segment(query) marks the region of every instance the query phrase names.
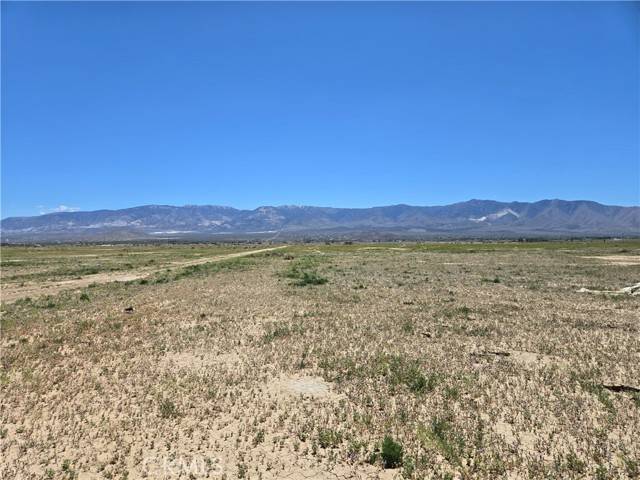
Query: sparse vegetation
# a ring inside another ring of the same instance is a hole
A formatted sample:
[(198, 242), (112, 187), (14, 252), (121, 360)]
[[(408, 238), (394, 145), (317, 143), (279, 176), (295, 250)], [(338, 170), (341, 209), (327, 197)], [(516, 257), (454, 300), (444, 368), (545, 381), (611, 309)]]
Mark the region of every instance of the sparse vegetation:
[(334, 448), (340, 445), (342, 441), (342, 435), (337, 431), (330, 429), (322, 428), (318, 433), (318, 442), (321, 448)]
[[(324, 472), (337, 477), (376, 477), (385, 468), (397, 470), (385, 474), (406, 478), (492, 479), (497, 478), (638, 478), (640, 454), (640, 396), (631, 388), (613, 388), (621, 384), (635, 386), (640, 375), (633, 353), (639, 351), (638, 297), (577, 293), (583, 285), (610, 290), (638, 282), (640, 266), (608, 263), (593, 256), (640, 256), (640, 242), (587, 242), (415, 244), (300, 244), (248, 257), (226, 258), (222, 256), (266, 247), (245, 245), (207, 246), (203, 245), (2, 247), (3, 291), (24, 293), (1, 305), (0, 422), (0, 476), (36, 478), (80, 478), (90, 473), (105, 478), (130, 478), (153, 477), (151, 458), (181, 466), (195, 458), (221, 478), (283, 478)], [(78, 446), (77, 438), (88, 438), (101, 449), (98, 456)], [(84, 282), (67, 290), (54, 288), (52, 278)], [(125, 271), (133, 280), (109, 283), (100, 278)]]
[(298, 286), (317, 285), (322, 285), (327, 283), (327, 279), (318, 274), (317, 269), (318, 260), (312, 257), (307, 256), (299, 259), (291, 263), (284, 274), (285, 278), (293, 279), (292, 285)]
[(448, 419), (440, 417), (434, 417), (431, 422), (428, 428), (420, 427), (417, 434), (425, 447), (435, 447), (438, 452), (452, 465), (461, 466), (461, 462), (465, 443), (464, 438), (456, 432)]
[(320, 276), (317, 272), (309, 271), (303, 271), (297, 281), (293, 282), (293, 285), (299, 286), (314, 285), (321, 285), (327, 283), (327, 279)]

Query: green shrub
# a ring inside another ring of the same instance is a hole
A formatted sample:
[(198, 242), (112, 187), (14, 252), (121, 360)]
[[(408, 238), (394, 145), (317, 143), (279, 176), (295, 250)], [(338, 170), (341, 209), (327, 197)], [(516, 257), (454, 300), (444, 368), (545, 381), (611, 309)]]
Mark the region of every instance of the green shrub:
[(463, 437), (455, 432), (450, 422), (445, 418), (433, 417), (429, 430), (422, 426), (418, 429), (418, 436), (424, 445), (436, 447), (449, 463), (456, 465), (461, 465), (461, 459), (465, 451), (465, 443)]
[(629, 458), (625, 455), (623, 459), (624, 466), (628, 477), (631, 478), (636, 478), (640, 476), (640, 461), (633, 459)]
[(293, 285), (298, 286), (315, 285), (319, 285), (327, 283), (327, 279), (318, 275), (315, 271), (304, 271), (298, 281), (294, 282), (293, 281)]
[(238, 469), (237, 475), (238, 479), (243, 479), (247, 477), (248, 470), (248, 466), (245, 464), (241, 462), (240, 461), (237, 465), (237, 469)]
[(405, 382), (410, 390), (415, 393), (427, 393), (433, 391), (440, 381), (440, 377), (436, 374), (432, 373), (425, 377), (418, 369), (413, 369), (408, 372)]
[(403, 323), (402, 328), (403, 332), (406, 334), (411, 335), (415, 333), (415, 324), (412, 320), (408, 320)]
[(290, 328), (286, 325), (277, 325), (273, 327), (268, 329), (263, 336), (263, 340), (265, 343), (270, 342), (276, 339), (287, 337), (291, 334)]
[(414, 474), (416, 469), (416, 463), (414, 458), (410, 456), (405, 456), (403, 462), (402, 477), (409, 479), (414, 478)]
[(615, 406), (608, 393), (603, 386), (598, 384), (586, 381), (582, 381), (581, 385), (584, 390), (592, 394), (594, 394), (608, 412), (615, 414)]
[(566, 459), (566, 468), (571, 471), (580, 474), (584, 474), (586, 470), (586, 463), (579, 458), (578, 457), (575, 452), (572, 451), (567, 454)]
[(496, 284), (501, 282), (501, 280), (497, 276), (492, 279), (490, 278), (483, 278), (480, 280), (484, 283), (496, 283)]
[(393, 437), (386, 435), (382, 443), (381, 450), (381, 456), (384, 468), (397, 468), (403, 465), (403, 448), (401, 444), (393, 440)]
[(427, 393), (433, 391), (440, 381), (440, 377), (436, 374), (432, 373), (426, 377), (422, 372), (418, 363), (399, 356), (392, 356), (385, 360), (388, 364), (388, 380), (393, 385), (403, 384), (407, 386), (409, 390), (416, 394)]
[(162, 399), (159, 406), (160, 412), (160, 416), (163, 418), (170, 418), (178, 416), (178, 411), (176, 405), (169, 399)]
[(303, 324), (294, 322), (290, 323), (291, 324), (285, 323), (272, 322), (266, 326), (264, 334), (262, 339), (264, 343), (268, 343), (280, 339), (288, 337), (295, 334), (302, 334), (305, 330)]
[(318, 432), (318, 441), (319, 445), (323, 448), (334, 448), (338, 446), (342, 441), (342, 433), (329, 429), (323, 429)]
[(263, 443), (265, 438), (265, 433), (263, 429), (260, 429), (256, 434), (256, 435), (253, 440), (253, 445), (254, 447), (261, 443)]
[(458, 387), (456, 386), (445, 386), (444, 389), (444, 397), (450, 400), (456, 400), (460, 398), (460, 392)]

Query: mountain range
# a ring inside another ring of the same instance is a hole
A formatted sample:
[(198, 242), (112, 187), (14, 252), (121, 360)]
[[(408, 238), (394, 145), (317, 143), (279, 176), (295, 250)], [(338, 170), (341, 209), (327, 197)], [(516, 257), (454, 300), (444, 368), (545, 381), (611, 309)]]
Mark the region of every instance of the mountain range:
[(590, 201), (543, 200), (536, 202), (502, 202), (487, 200), (472, 200), (443, 206), (420, 206), (398, 205), (367, 208), (338, 208), (303, 206), (263, 206), (250, 211), (221, 206), (181, 206), (149, 205), (117, 210), (61, 212), (29, 217), (12, 217), (0, 221), (1, 238), (4, 243), (38, 243), (42, 242), (184, 240), (273, 239), (349, 239), (353, 240), (396, 239), (558, 237), (587, 237), (640, 236), (640, 207), (609, 206)]

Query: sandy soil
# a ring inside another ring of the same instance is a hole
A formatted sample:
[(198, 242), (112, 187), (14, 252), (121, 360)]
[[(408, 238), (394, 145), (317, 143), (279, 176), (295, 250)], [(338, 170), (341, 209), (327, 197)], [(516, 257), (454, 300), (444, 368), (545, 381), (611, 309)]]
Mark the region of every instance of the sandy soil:
[(601, 260), (609, 264), (616, 265), (625, 266), (640, 265), (640, 256), (636, 255), (607, 255), (603, 256), (583, 256), (582, 258), (590, 259), (594, 259)]
[[(149, 480), (162, 479), (444, 479), (459, 480), (536, 479), (639, 479), (640, 470), (640, 394), (631, 388), (612, 390), (609, 386), (637, 386), (640, 375), (640, 301), (631, 295), (590, 295), (577, 292), (581, 288), (600, 290), (635, 284), (640, 276), (640, 266), (609, 265), (581, 258), (586, 255), (614, 256), (623, 246), (568, 244), (565, 249), (524, 245), (493, 252), (445, 251), (446, 245), (409, 245), (406, 251), (357, 250), (361, 245), (293, 245), (282, 251), (253, 257), (250, 262), (229, 262), (230, 268), (201, 268), (187, 275), (167, 275), (166, 281), (104, 283), (83, 291), (0, 305), (0, 478), (38, 480), (107, 479)], [(195, 260), (192, 246), (176, 246), (176, 257), (166, 256), (164, 266), (193, 264), (214, 256), (215, 246)], [(387, 466), (382, 451), (387, 436), (403, 448), (400, 466)], [(33, 267), (33, 251), (27, 251), (15, 275)], [(624, 244), (631, 253), (640, 253), (640, 242)], [(257, 245), (243, 255), (266, 250)], [(224, 249), (214, 259), (229, 257)]]

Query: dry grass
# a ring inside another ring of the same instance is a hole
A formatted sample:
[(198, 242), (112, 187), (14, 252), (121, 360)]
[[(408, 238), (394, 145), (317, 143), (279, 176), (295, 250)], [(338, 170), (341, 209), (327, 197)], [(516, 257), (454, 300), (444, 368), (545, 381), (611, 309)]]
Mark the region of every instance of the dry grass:
[[(172, 263), (238, 251), (229, 247), (143, 247), (127, 247), (127, 252), (85, 246), (77, 263), (61, 254), (61, 248), (23, 249), (3, 248), (3, 284), (26, 280), (36, 283), (83, 273), (61, 274), (62, 267), (142, 265), (155, 257), (164, 266), (143, 282), (110, 283), (2, 305), (2, 370), (0, 376), (0, 478), (9, 478), (363, 478), (638, 478), (640, 467), (640, 396), (631, 392), (610, 392), (603, 384), (640, 385), (639, 297), (580, 294), (577, 289), (615, 290), (640, 280), (640, 265), (628, 259), (640, 255), (640, 242), (596, 243), (507, 244), (301, 245), (223, 262), (179, 267)], [(622, 255), (626, 262), (604, 261), (596, 258)]]

